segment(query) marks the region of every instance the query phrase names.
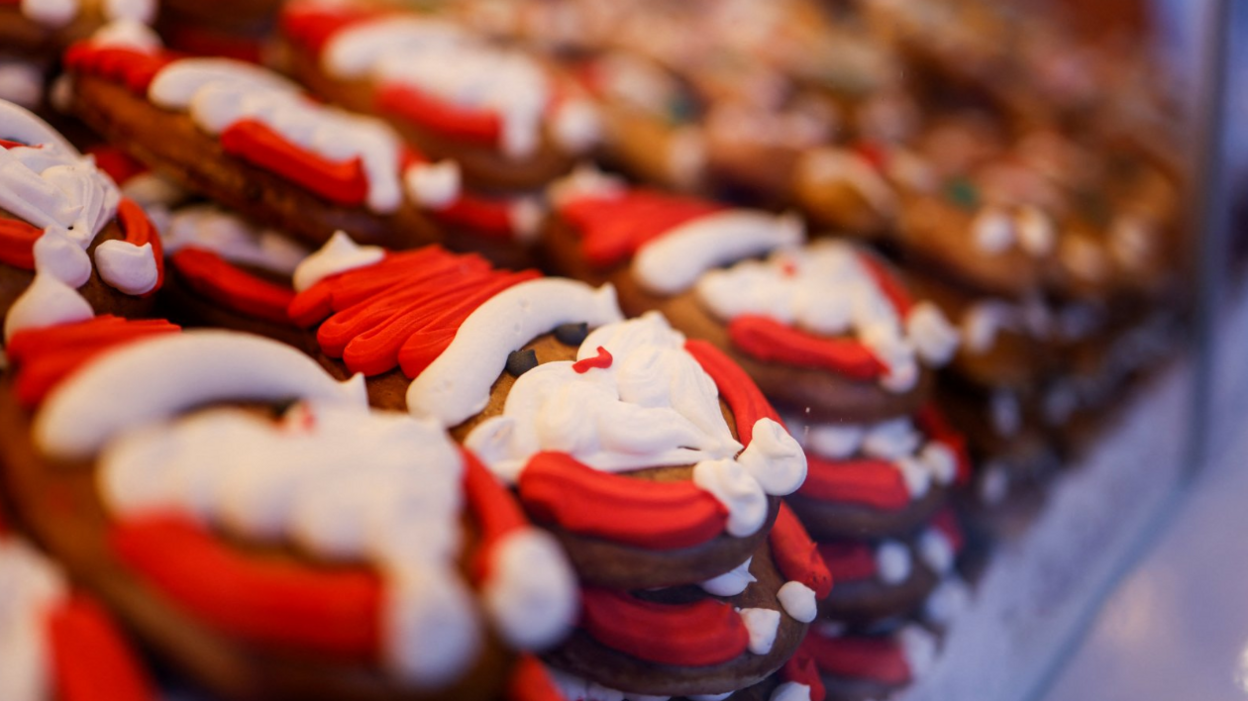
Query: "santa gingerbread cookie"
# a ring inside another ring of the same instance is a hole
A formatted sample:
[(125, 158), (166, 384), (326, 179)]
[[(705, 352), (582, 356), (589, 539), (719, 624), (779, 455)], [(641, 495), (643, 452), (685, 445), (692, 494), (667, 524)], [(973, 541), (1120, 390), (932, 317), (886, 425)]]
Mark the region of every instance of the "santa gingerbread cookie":
[(149, 645), (201, 683), (229, 698), (418, 699), (496, 699), (505, 687), (517, 651), (545, 648), (564, 637), (577, 612), (577, 591), (566, 561), (553, 539), (530, 526), (510, 494), (474, 457), (458, 448), (438, 426), (403, 414), (370, 411), (360, 377), (340, 384), (302, 354), (274, 341), (223, 330), (179, 333), (174, 326), (100, 319), (20, 333), (9, 347), (16, 373), (5, 381), (2, 404), (5, 424), (16, 427), (16, 440), (4, 444), (8, 486), (23, 519), (75, 578), (103, 598)]
[(285, 6), (280, 20), (292, 74), (317, 93), (352, 110), (374, 114), (387, 121), (409, 144), (435, 158), (450, 158), (461, 165), (467, 183), (478, 188), (515, 190), (537, 187), (570, 170), (575, 159), (597, 144), (599, 126), (596, 112), (572, 82), (537, 57), (493, 43), (444, 17), (379, 10), (364, 4), (327, 3), (322, 0), (305, 0)]
[(220, 58), (184, 58), (162, 48), (154, 35), (137, 32), (124, 35), (108, 34), (74, 45), (64, 59), (73, 79), (74, 110), (89, 124), (161, 174), (242, 213), (317, 245), (341, 228), (358, 239), (401, 249), (444, 239), (451, 246), (482, 250), (506, 264), (524, 260), (524, 241), (534, 233), (539, 214), (534, 200), (524, 197), (488, 198), (467, 194), (461, 189), (459, 166), (451, 161), (434, 162), (409, 146), (384, 122), (317, 103), (290, 81), (273, 72), (242, 61)]
[(88, 318), (98, 312), (140, 317), (152, 309), (151, 293), (159, 287), (164, 274), (159, 236), (138, 204), (122, 196), (113, 181), (44, 122), (19, 106), (0, 101), (0, 219), (0, 318), (4, 319), (5, 336), (10, 338), (20, 329)]
[(929, 368), (945, 363), (957, 345), (957, 335), (932, 304), (913, 301), (889, 268), (876, 255), (843, 243), (823, 242), (803, 247), (802, 226), (790, 216), (730, 207), (707, 201), (630, 188), (613, 180), (583, 172), (552, 189), (555, 210), (547, 230), (547, 247), (553, 266), (563, 273), (593, 281), (609, 280), (619, 289), (622, 307), (631, 314), (658, 308), (689, 335), (709, 341), (738, 362), (780, 409), (804, 412), (813, 420), (869, 422), (912, 413), (921, 405), (931, 379)]

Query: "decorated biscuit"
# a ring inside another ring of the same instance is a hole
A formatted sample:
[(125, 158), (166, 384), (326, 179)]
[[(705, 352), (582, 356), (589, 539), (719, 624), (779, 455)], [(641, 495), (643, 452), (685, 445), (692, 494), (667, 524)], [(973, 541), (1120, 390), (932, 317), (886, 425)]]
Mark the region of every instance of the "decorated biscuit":
[[(17, 373), (4, 394), (5, 420), (20, 428), (14, 445), (5, 444), (10, 486), (26, 521), (76, 578), (98, 593), (147, 642), (201, 682), (227, 696), (277, 698), (495, 698), (502, 688), (515, 651), (547, 647), (565, 635), (577, 610), (577, 593), (567, 562), (551, 537), (531, 527), (507, 490), (471, 455), (459, 449), (434, 423), (368, 409), (361, 377), (339, 384), (301, 353), (276, 342), (228, 331), (189, 332), (97, 319), (18, 334), (9, 348)], [(39, 407), (33, 415), (18, 409), (17, 398)]]
[(146, 314), (151, 308), (150, 294), (160, 286), (164, 272), (159, 238), (143, 210), (133, 201), (123, 197), (113, 181), (44, 122), (13, 103), (0, 102), (0, 314), (4, 319), (5, 336), (9, 339), (22, 329), (86, 319), (99, 312), (133, 316)]
[(930, 302), (914, 302), (889, 268), (876, 255), (843, 243), (825, 242), (804, 246), (801, 224), (790, 216), (729, 207), (708, 201), (628, 188), (615, 181), (585, 175), (565, 182), (555, 189), (555, 215), (548, 229), (548, 248), (553, 265), (563, 273), (590, 280), (609, 280), (619, 288), (622, 306), (632, 314), (659, 308), (684, 332), (710, 342), (743, 367), (770, 399), (786, 410), (806, 411), (819, 420), (874, 421), (910, 413), (919, 407), (931, 378), (928, 368), (946, 363), (958, 343), (957, 333)]
[(350, 109), (380, 115), (411, 145), (436, 158), (450, 158), (460, 164), (469, 183), (478, 187), (515, 189), (536, 187), (569, 170), (576, 157), (594, 146), (599, 134), (598, 118), (590, 103), (578, 94), (574, 85), (536, 57), (498, 45), (447, 19), (312, 0), (305, 0), (285, 7), (281, 21), (293, 73), (316, 92)]
[(384, 122), (317, 103), (281, 75), (244, 62), (220, 58), (184, 58), (161, 48), (153, 34), (118, 36), (105, 35), (73, 46), (66, 56), (66, 65), (74, 77), (74, 106), (84, 119), (130, 153), (186, 187), (314, 244), (324, 243), (335, 230), (345, 229), (358, 239), (400, 248), (446, 239), (448, 245), (479, 248), (507, 263), (523, 258), (523, 238), (534, 231), (538, 216), (527, 198), (484, 198), (462, 192), (458, 164), (448, 161), (434, 162), (406, 144)]

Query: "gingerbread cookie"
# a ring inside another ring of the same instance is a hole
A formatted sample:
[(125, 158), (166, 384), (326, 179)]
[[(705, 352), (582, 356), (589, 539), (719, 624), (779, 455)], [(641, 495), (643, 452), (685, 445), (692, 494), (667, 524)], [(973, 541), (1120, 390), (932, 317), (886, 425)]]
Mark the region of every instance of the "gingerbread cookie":
[(569, 170), (576, 158), (594, 146), (600, 133), (597, 115), (572, 82), (535, 56), (494, 44), (446, 18), (307, 0), (284, 7), (281, 23), (292, 73), (317, 93), (354, 110), (379, 115), (416, 148), (436, 158), (450, 158), (461, 165), (467, 182), (480, 189), (536, 188)]
[(159, 47), (154, 35), (143, 38), (99, 38), (75, 45), (66, 55), (66, 66), (74, 77), (74, 107), (84, 120), (145, 163), (193, 190), (314, 244), (324, 243), (335, 230), (344, 229), (360, 240), (401, 248), (442, 240), (453, 246), (482, 249), (503, 262), (518, 262), (525, 257), (522, 241), (538, 218), (529, 199), (502, 200), (465, 194), (460, 190), (458, 165), (447, 161), (435, 163), (403, 144), (396, 133), (380, 121), (315, 103), (291, 82), (273, 72), (240, 61), (216, 58), (182, 58)]
[(139, 317), (151, 311), (151, 293), (161, 285), (163, 266), (159, 236), (138, 204), (121, 196), (115, 184), (48, 125), (16, 104), (0, 102), (0, 215), (0, 311), (7, 339), (21, 329), (89, 318), (97, 312)]
[[(17, 373), (4, 383), (4, 422), (17, 428), (17, 440), (5, 445), (8, 485), (25, 522), (78, 580), (101, 596), (150, 645), (205, 685), (230, 698), (497, 698), (515, 652), (558, 642), (573, 621), (578, 602), (571, 571), (553, 539), (530, 526), (509, 494), (473, 456), (457, 448), (439, 427), (401, 414), (370, 412), (361, 378), (339, 384), (301, 353), (272, 341), (227, 331), (181, 332), (99, 319), (19, 334), (9, 348)], [(22, 409), (13, 390), (31, 386), (32, 378), (42, 380), (34, 413)], [(89, 346), (109, 349), (92, 358)]]
[(547, 248), (553, 268), (581, 279), (612, 282), (619, 289), (622, 307), (634, 315), (648, 309), (660, 309), (687, 334), (710, 342), (735, 360), (781, 409), (808, 413), (813, 420), (868, 422), (911, 413), (922, 403), (930, 381), (929, 368), (947, 361), (958, 341), (956, 332), (930, 302), (914, 302), (888, 267), (873, 254), (842, 243), (824, 242), (802, 247), (802, 229), (793, 218), (755, 210), (735, 209), (707, 201), (628, 188), (613, 180), (583, 175), (560, 184), (554, 191), (555, 213), (548, 227)]

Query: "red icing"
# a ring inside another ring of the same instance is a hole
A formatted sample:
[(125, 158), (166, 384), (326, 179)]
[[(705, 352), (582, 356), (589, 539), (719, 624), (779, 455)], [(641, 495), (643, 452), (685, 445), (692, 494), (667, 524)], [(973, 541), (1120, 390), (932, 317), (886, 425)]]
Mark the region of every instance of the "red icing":
[(332, 570), (314, 568), (283, 561), (265, 561), (237, 553), (195, 523), (183, 517), (154, 515), (118, 521), (111, 528), (108, 539), (117, 557), (177, 606), (207, 625), (226, 634), (257, 643), (327, 654), (347, 659), (367, 661), (376, 660), (380, 640), (379, 617), (383, 596), (379, 577), (362, 569)]
[(196, 248), (185, 248), (174, 254), (170, 259), (173, 266), (186, 284), (197, 293), (232, 312), (279, 324), (290, 325), (287, 309), (296, 294), (290, 288), (264, 280), (233, 265), (214, 252)]
[(796, 651), (793, 657), (788, 660), (778, 673), (781, 679), (786, 682), (794, 682), (808, 686), (810, 690), (810, 701), (824, 701), (827, 693), (817, 666), (812, 655), (805, 648), (805, 643)]
[(349, 26), (381, 16), (386, 13), (382, 10), (314, 2), (297, 2), (288, 4), (283, 8), (279, 22), (282, 33), (291, 41), (304, 49), (318, 54), (333, 35)]
[(154, 335), (178, 331), (179, 327), (163, 320), (128, 321), (111, 315), (102, 315), (82, 322), (20, 331), (14, 334), (7, 349), (10, 361), (17, 368), (15, 390), (19, 400), (26, 408), (35, 406), (66, 377), (105, 350)]
[(868, 141), (865, 141), (858, 144), (855, 148), (857, 154), (877, 171), (882, 171), (886, 167), (888, 159), (887, 153), (883, 147), (876, 143)]
[(748, 632), (743, 622), (732, 606), (714, 599), (703, 599), (690, 604), (676, 605), (647, 602), (610, 590), (586, 587), (583, 592), (583, 611), (581, 626), (597, 641), (613, 649), (646, 661), (677, 666), (708, 666), (728, 662), (744, 654), (748, 647)]
[(875, 577), (877, 570), (876, 554), (870, 544), (863, 542), (836, 542), (834, 543), (819, 543), (818, 548), (821, 557), (836, 581), (859, 581)]
[(780, 424), (780, 417), (750, 377), (726, 355), (711, 343), (701, 340), (690, 340), (685, 342), (685, 348), (714, 381), (722, 397), (734, 414), (739, 441), (746, 446), (750, 445), (754, 423), (763, 418), (769, 418)]
[(157, 698), (151, 683), (143, 673), (135, 657), (103, 609), (91, 600), (81, 595), (72, 595), (68, 600), (58, 605), (50, 612), (47, 620), (48, 642), (52, 667), (52, 678), (57, 701), (150, 701)]
[(111, 46), (97, 46), (88, 41), (73, 44), (64, 54), (64, 65), (69, 72), (81, 72), (124, 85), (134, 93), (145, 94), (150, 84), (158, 72), (179, 57), (174, 52), (162, 51), (150, 53), (130, 48)]
[(7, 218), (0, 218), (0, 262), (12, 266), (26, 270), (34, 271), (34, 261), (33, 248), (35, 243), (43, 233), (42, 229), (23, 221)]
[(901, 510), (911, 503), (911, 496), (901, 473), (893, 463), (883, 460), (866, 458), (838, 461), (821, 458), (807, 452), (807, 478), (797, 492), (803, 496), (826, 502), (858, 504), (881, 510)]
[(513, 239), (517, 233), (512, 219), (511, 202), (504, 200), (496, 200), (468, 195), (463, 195), (448, 206), (430, 211), (432, 217), (445, 224), (470, 230), (474, 233), (492, 238)]
[(121, 149), (111, 145), (99, 144), (87, 149), (87, 153), (93, 156), (97, 167), (119, 184), (123, 184), (134, 177), (149, 171), (147, 166), (134, 159)]
[(150, 243), (157, 271), (157, 280), (152, 290), (141, 296), (147, 296), (155, 293), (163, 285), (164, 271), (164, 259), (162, 243), (159, 234), (141, 206), (127, 198), (121, 198), (117, 208), (117, 221), (124, 235), (124, 241), (139, 248)]
[(841, 374), (856, 380), (872, 380), (883, 375), (886, 368), (864, 344), (855, 340), (820, 337), (786, 325), (768, 317), (759, 315), (741, 315), (729, 321), (728, 331), (732, 344), (752, 357), (765, 362), (779, 362), (799, 367), (825, 369)]
[(583, 253), (588, 262), (599, 267), (607, 267), (619, 263), (636, 252), (646, 242), (661, 237), (677, 226), (725, 209), (724, 205), (690, 197), (673, 195), (648, 190), (636, 189), (617, 196), (598, 197), (590, 196), (570, 200), (559, 207), (559, 215), (574, 228), (583, 239)]
[(940, 532), (947, 538), (955, 553), (959, 552), (965, 547), (965, 535), (956, 514), (952, 509), (946, 508), (936, 515), (931, 524), (933, 528)]
[(472, 453), (466, 450), (461, 450), (464, 460), (463, 482), (468, 506), (474, 514), (479, 525), (481, 542), (474, 563), (474, 577), (478, 582), (489, 577), (494, 549), (505, 536), (528, 525), (525, 515), (511, 493), (501, 485), (495, 476), (488, 471)]
[(819, 669), (826, 674), (845, 678), (869, 680), (891, 686), (900, 686), (911, 682), (911, 671), (903, 649), (897, 642), (887, 638), (845, 637), (825, 637), (815, 633), (808, 636), (802, 646), (814, 659)]
[(382, 262), (329, 277), (296, 296), (288, 310), (291, 318), (304, 327), (323, 320), (316, 337), (326, 355), (342, 358), (350, 370), (371, 375), (381, 374), (400, 366), (408, 377), (415, 377), (447, 348), (461, 323), (482, 304), (509, 287), (540, 276), (536, 271), (510, 272), (493, 270), (480, 256), (453, 254), (433, 246), (415, 251), (389, 254)]
[(30, 145), (17, 141), (0, 138), (0, 147), (6, 150), (14, 148), (41, 148), (42, 144), (36, 145)]
[(833, 577), (820, 554), (816, 545), (788, 505), (782, 502), (772, 529), (769, 534), (769, 543), (778, 569), (787, 581), (798, 581), (813, 590), (817, 599), (825, 599), (830, 593), (833, 586)]
[(727, 510), (715, 497), (689, 481), (659, 483), (629, 478), (592, 469), (564, 453), (540, 452), (531, 458), (519, 478), (518, 488), (520, 499), (532, 516), (539, 521), (556, 524), (565, 530), (638, 547), (665, 550), (689, 547), (709, 541), (724, 532), (727, 522)]
[(275, 173), (331, 202), (347, 206), (359, 206), (365, 203), (368, 192), (368, 182), (358, 157), (345, 161), (331, 161), (293, 144), (280, 134), (258, 120), (242, 119), (228, 126), (219, 137), (224, 151), (250, 163)]
[(916, 425), (931, 438), (943, 444), (955, 453), (958, 465), (957, 483), (963, 485), (969, 482), (973, 468), (966, 442), (965, 437), (950, 425), (947, 419), (933, 403), (928, 403), (922, 407), (915, 417)]
[(613, 360), (613, 356), (604, 347), (598, 346), (596, 356), (579, 360), (572, 364), (572, 369), (579, 374), (583, 374), (592, 369), (605, 369), (611, 367)]
[(545, 667), (538, 658), (530, 654), (521, 654), (508, 680), (504, 696), (506, 701), (566, 701), (554, 683)]
[(913, 306), (913, 301), (905, 287), (892, 271), (887, 268), (874, 254), (859, 252), (858, 259), (878, 287), (884, 294), (899, 316), (904, 319), (910, 312)]
[(459, 107), (409, 85), (391, 83), (379, 85), (375, 94), (375, 103), (378, 111), (394, 115), (421, 127), (455, 140), (474, 142), (493, 146), (497, 144), (501, 131), (501, 119), (497, 112)]

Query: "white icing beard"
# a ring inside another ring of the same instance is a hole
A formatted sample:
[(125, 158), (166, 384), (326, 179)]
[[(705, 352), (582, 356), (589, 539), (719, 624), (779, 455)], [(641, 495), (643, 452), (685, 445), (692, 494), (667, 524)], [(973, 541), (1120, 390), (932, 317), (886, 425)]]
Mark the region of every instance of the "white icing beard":
[[(52, 141), (40, 141), (38, 146), (0, 149), (0, 207), (38, 228), (61, 231), (85, 250), (104, 226), (114, 217), (121, 195), (111, 180), (97, 169), (91, 160)], [(0, 123), (0, 136), (9, 137), (7, 124)]]
[(322, 65), (329, 74), (341, 78), (370, 77), (379, 84), (406, 84), (461, 108), (490, 111), (498, 114), (502, 122), (500, 146), (505, 154), (514, 158), (530, 157), (540, 146), (544, 113), (551, 97), (551, 86), (542, 68), (526, 56), (475, 41), (452, 26), (435, 21), (409, 18), (400, 21), (387, 19), (361, 23), (343, 30), (331, 38), (322, 55)]
[(880, 384), (894, 392), (909, 391), (919, 379), (919, 359), (933, 366), (949, 361), (960, 341), (957, 332), (931, 303), (919, 302), (903, 320), (861, 262), (853, 246), (839, 242), (819, 241), (798, 249), (778, 250), (765, 260), (745, 260), (725, 269), (713, 270), (700, 277), (695, 288), (699, 300), (716, 316), (727, 321), (742, 315), (760, 315), (824, 336), (853, 335), (866, 345), (887, 368)]
[(481, 642), (480, 620), (470, 591), (456, 572), (456, 558), (462, 546), (460, 527), (462, 458), (439, 427), (401, 414), (381, 414), (342, 404), (306, 403), (292, 407), (280, 425), (237, 409), (215, 409), (124, 433), (109, 443), (100, 459), (100, 489), (110, 508), (121, 516), (174, 510), (251, 538), (292, 541), (313, 554), (336, 560), (367, 559), (377, 564), (387, 582), (382, 625), (388, 663), (400, 677), (417, 685), (436, 686), (459, 676), (474, 658)]
[(50, 670), (54, 667), (47, 639), (48, 616), (52, 609), (67, 596), (67, 588), (60, 571), (29, 546), (13, 538), (0, 536), (0, 658), (3, 662), (3, 672), (0, 676), (0, 697), (8, 701), (44, 701), (55, 696)]
[(541, 451), (560, 451), (597, 470), (621, 472), (651, 467), (694, 464), (694, 482), (729, 508), (728, 533), (741, 537), (760, 529), (767, 513), (767, 490), (783, 494), (798, 488), (805, 475), (805, 461), (794, 440), (781, 429), (773, 431), (768, 419), (759, 420), (759, 436), (743, 454), (721, 412), (718, 390), (713, 380), (684, 348), (684, 336), (672, 329), (660, 313), (650, 312), (636, 319), (605, 325), (591, 332), (578, 351), (578, 360), (596, 357), (600, 346), (612, 355), (611, 366), (577, 373), (569, 361), (542, 363), (519, 377), (507, 396), (502, 414), (481, 422), (465, 441), (502, 478), (515, 482), (530, 457)]

